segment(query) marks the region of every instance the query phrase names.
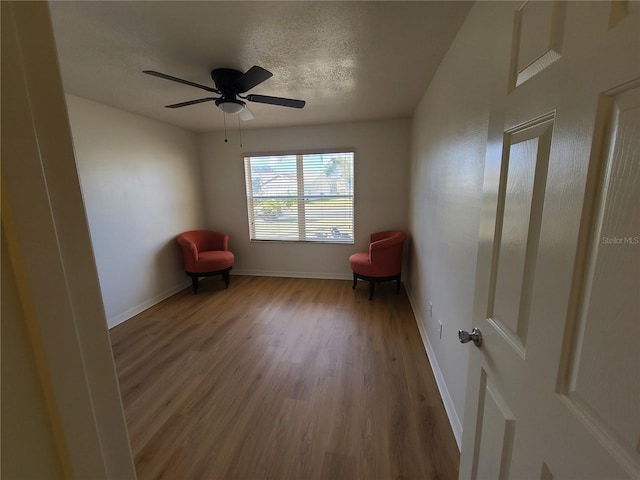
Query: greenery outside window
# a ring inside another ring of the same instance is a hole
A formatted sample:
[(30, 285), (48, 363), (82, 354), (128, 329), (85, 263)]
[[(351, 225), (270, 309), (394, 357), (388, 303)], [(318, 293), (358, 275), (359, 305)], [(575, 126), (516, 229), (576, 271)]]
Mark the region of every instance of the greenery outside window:
[(352, 152), (274, 155), (253, 155), (244, 157), (245, 174), (250, 240), (298, 241), (354, 244), (353, 210), (354, 156)]

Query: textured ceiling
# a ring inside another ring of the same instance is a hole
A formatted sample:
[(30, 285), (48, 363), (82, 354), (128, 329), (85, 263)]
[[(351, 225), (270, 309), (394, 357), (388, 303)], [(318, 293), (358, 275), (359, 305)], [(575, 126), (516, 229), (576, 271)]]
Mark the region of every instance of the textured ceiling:
[[(273, 77), (253, 89), (250, 93), (302, 99), (308, 102), (303, 110), (253, 103), (248, 104), (256, 119), (243, 123), (243, 128), (254, 128), (343, 122), (406, 117), (411, 115), (470, 8), (470, 2), (313, 2), (303, 1), (267, 2), (175, 2), (163, 1), (125, 2), (55, 2), (50, 5), (63, 80), (66, 92), (198, 132), (223, 130), (223, 113), (211, 102), (167, 110), (164, 105), (210, 96), (206, 91), (143, 74), (142, 70), (155, 70), (198, 83), (213, 86), (209, 70), (224, 67), (245, 71), (255, 64), (273, 72)], [(228, 115), (227, 122), (234, 126), (237, 119)]]

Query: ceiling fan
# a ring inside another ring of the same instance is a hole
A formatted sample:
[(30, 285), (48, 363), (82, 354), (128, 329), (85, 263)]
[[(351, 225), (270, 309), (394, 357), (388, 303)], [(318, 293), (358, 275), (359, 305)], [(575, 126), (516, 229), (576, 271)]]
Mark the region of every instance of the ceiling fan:
[(238, 114), (242, 120), (251, 120), (253, 116), (246, 106), (246, 101), (302, 109), (305, 105), (305, 101), (271, 96), (251, 94), (245, 96), (241, 95), (270, 78), (273, 74), (262, 67), (253, 66), (245, 74), (237, 70), (226, 68), (219, 68), (211, 71), (211, 76), (216, 88), (210, 87), (152, 70), (145, 70), (143, 73), (191, 86), (220, 95), (219, 97), (208, 97), (167, 105), (166, 108), (178, 108), (205, 102), (212, 101), (224, 112), (230, 114)]

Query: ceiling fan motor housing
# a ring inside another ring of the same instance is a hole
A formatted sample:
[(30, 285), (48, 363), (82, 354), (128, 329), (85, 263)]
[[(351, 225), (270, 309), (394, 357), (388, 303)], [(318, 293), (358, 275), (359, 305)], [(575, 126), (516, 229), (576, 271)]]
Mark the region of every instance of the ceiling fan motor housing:
[(239, 93), (235, 87), (237, 80), (244, 75), (242, 72), (232, 69), (224, 68), (219, 68), (211, 71), (211, 77), (215, 84), (217, 89), (225, 96), (228, 94), (235, 94)]
[(246, 104), (237, 98), (238, 91), (236, 85), (238, 79), (244, 75), (242, 72), (233, 69), (223, 68), (211, 70), (211, 77), (222, 96), (221, 98), (215, 100), (215, 105), (228, 114), (237, 114), (245, 108)]

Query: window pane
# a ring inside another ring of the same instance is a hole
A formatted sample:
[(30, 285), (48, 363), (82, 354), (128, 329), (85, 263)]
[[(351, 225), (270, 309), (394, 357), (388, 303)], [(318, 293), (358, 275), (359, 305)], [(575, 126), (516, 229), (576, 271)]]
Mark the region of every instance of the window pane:
[(353, 195), (353, 153), (345, 153), (343, 154), (325, 154), (303, 155), (304, 187), (304, 191), (305, 195), (320, 195), (324, 196), (331, 195)]
[(249, 224), (252, 240), (275, 240), (353, 243), (353, 152), (273, 156), (245, 157), (245, 168)]
[(353, 198), (319, 198), (305, 198), (305, 205), (306, 229), (306, 240), (317, 241), (345, 242), (349, 243), (353, 243)]
[(335, 153), (303, 155), (304, 184), (306, 229), (306, 240), (341, 242), (353, 243), (353, 152), (346, 153)]
[(297, 164), (295, 156), (284, 156), (282, 157), (251, 157), (252, 188), (254, 197), (271, 197), (282, 196), (297, 197)]
[(298, 226), (297, 201), (295, 197), (291, 198), (275, 197), (254, 198), (254, 217), (255, 239), (284, 240), (298, 240)]

